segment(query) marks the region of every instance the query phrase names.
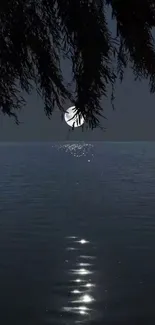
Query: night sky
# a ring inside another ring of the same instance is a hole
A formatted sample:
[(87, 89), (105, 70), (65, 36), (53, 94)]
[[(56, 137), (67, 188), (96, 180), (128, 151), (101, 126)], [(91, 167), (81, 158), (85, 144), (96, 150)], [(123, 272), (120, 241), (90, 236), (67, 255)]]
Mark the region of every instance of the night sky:
[[(135, 82), (130, 71), (128, 69), (124, 82), (120, 85), (117, 86), (116, 93), (116, 98), (115, 103), (116, 109), (114, 112), (111, 106), (110, 100), (103, 98), (103, 103), (104, 113), (108, 120), (103, 119), (102, 124), (107, 130), (104, 132), (98, 129), (91, 131), (91, 130), (82, 132), (81, 127), (69, 133), (69, 128), (65, 122), (61, 120), (61, 116), (59, 111), (55, 111), (51, 120), (46, 117), (43, 108), (43, 102), (34, 94), (29, 97), (26, 97), (27, 101), (27, 105), (20, 113), (19, 118), (22, 122), (20, 126), (15, 125), (14, 120), (4, 116), (0, 116), (0, 125), (1, 129), (0, 136), (0, 141), (35, 141), (76, 140), (101, 140), (121, 141), (144, 140), (155, 140), (155, 95), (150, 95), (148, 85), (146, 81), (141, 82)], [(71, 105), (66, 103), (66, 108)]]
[[(148, 81), (135, 82), (131, 70), (127, 69), (123, 83), (117, 85), (115, 96), (116, 96), (115, 103), (116, 110), (113, 111), (110, 100), (103, 98), (102, 103), (104, 111), (104, 115), (108, 118), (101, 120), (102, 124), (107, 130), (104, 132), (98, 129), (86, 131), (82, 132), (81, 128), (76, 129), (73, 131), (69, 132), (69, 127), (65, 122), (61, 120), (61, 115), (59, 111), (54, 112), (50, 121), (47, 117), (44, 112), (42, 100), (38, 98), (35, 92), (30, 96), (24, 96), (27, 101), (27, 106), (23, 109), (19, 115), (19, 119), (23, 122), (18, 127), (15, 123), (14, 120), (6, 116), (0, 116), (0, 141), (51, 141), (68, 140), (103, 141), (107, 140), (116, 141), (151, 140), (155, 140), (155, 94), (151, 95), (149, 92)], [(64, 77), (67, 81), (70, 81), (71, 70), (69, 62), (63, 62), (62, 66)], [(110, 19), (112, 13), (108, 12), (107, 15), (109, 27), (111, 30), (114, 36), (116, 32), (115, 23)], [(70, 106), (70, 103), (66, 103), (65, 110)], [(111, 93), (111, 89), (109, 89), (109, 98)]]

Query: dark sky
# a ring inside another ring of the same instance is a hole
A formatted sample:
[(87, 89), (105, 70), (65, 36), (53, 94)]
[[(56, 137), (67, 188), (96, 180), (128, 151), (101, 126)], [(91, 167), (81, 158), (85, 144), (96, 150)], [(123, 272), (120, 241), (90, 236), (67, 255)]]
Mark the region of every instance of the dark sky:
[[(20, 126), (15, 125), (14, 121), (6, 116), (0, 116), (0, 141), (30, 141), (75, 140), (102, 140), (121, 141), (144, 140), (155, 140), (155, 94), (150, 96), (148, 84), (146, 81), (140, 82), (135, 82), (130, 70), (127, 69), (123, 83), (118, 85), (116, 91), (116, 98), (115, 102), (116, 110), (113, 112), (110, 101), (103, 98), (102, 103), (107, 120), (102, 120), (102, 124), (106, 129), (106, 133), (98, 129), (82, 132), (81, 127), (69, 133), (69, 128), (65, 122), (61, 120), (61, 116), (59, 111), (55, 112), (50, 120), (46, 117), (43, 108), (43, 102), (34, 93), (30, 97), (26, 96), (27, 105), (21, 112), (19, 116), (20, 121), (24, 122)], [(65, 79), (68, 81), (70, 80), (70, 64), (66, 61), (62, 66)], [(115, 36), (115, 23), (111, 19), (111, 14), (108, 10), (107, 15), (109, 27)], [(66, 103), (66, 110), (71, 103)]]
[[(42, 141), (59, 140), (105, 140), (119, 141), (146, 140), (155, 140), (155, 95), (150, 95), (147, 82), (134, 82), (133, 78), (130, 71), (127, 71), (123, 84), (119, 85), (116, 90), (116, 98), (115, 102), (116, 110), (113, 112), (110, 101), (103, 98), (103, 106), (107, 120), (102, 121), (103, 126), (106, 127), (106, 133), (99, 130), (81, 132), (81, 128), (72, 132), (68, 132), (69, 128), (65, 122), (61, 120), (60, 112), (58, 111), (54, 113), (52, 119), (50, 120), (45, 116), (42, 102), (35, 94), (27, 98), (27, 105), (19, 115), (20, 119), (23, 123), (19, 126), (16, 126), (13, 120), (5, 116), (0, 116), (0, 141), (36, 141), (44, 140)], [(66, 108), (70, 105), (66, 103)]]

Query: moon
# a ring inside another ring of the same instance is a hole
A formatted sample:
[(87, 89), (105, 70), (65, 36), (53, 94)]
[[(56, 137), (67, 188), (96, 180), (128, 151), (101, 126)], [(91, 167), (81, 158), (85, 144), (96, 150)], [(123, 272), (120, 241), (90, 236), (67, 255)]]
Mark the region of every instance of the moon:
[(79, 121), (79, 116), (75, 116), (75, 118), (74, 115), (75, 115), (77, 110), (76, 111), (75, 106), (71, 106), (73, 107), (69, 107), (66, 111), (64, 115), (64, 119), (67, 124), (71, 127), (79, 127), (83, 125), (85, 121), (82, 115), (81, 116)]

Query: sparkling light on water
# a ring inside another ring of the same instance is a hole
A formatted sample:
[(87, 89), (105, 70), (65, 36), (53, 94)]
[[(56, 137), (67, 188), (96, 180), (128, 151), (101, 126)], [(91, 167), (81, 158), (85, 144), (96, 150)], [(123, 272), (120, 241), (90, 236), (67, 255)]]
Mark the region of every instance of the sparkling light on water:
[(88, 154), (92, 156), (93, 156), (93, 153), (90, 152), (94, 149), (94, 145), (83, 142), (84, 143), (79, 142), (81, 143), (75, 143), (57, 144), (53, 145), (58, 151), (61, 150), (65, 151), (65, 152), (70, 154), (76, 157), (81, 157), (88, 156)]
[[(70, 264), (76, 268), (69, 268), (68, 273), (71, 277), (70, 281), (72, 286), (70, 292), (68, 300), (68, 305), (62, 309), (70, 313), (74, 313), (86, 317), (93, 311), (93, 303), (95, 300), (93, 296), (93, 287), (96, 287), (92, 282), (91, 276), (94, 272), (92, 268), (94, 256), (90, 255), (82, 255), (77, 253), (82, 250), (85, 252), (85, 246), (88, 248), (89, 246), (86, 246), (89, 242), (90, 246), (92, 244), (85, 238), (79, 239), (75, 236), (70, 236), (66, 238), (69, 240), (68, 247), (73, 247), (77, 248), (71, 253), (70, 258), (77, 256), (76, 257), (75, 262)], [(91, 263), (88, 262), (92, 259)]]

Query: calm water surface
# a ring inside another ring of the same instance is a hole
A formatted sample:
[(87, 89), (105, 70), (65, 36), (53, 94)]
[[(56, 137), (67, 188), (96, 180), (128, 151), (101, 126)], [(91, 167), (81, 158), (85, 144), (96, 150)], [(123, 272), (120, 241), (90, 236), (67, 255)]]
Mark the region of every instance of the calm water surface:
[(5, 144), (0, 144), (0, 280), (0, 324), (5, 325), (12, 324), (19, 325), (64, 325), (77, 324), (104, 325), (155, 324), (155, 148), (155, 143), (107, 143), (87, 143)]

